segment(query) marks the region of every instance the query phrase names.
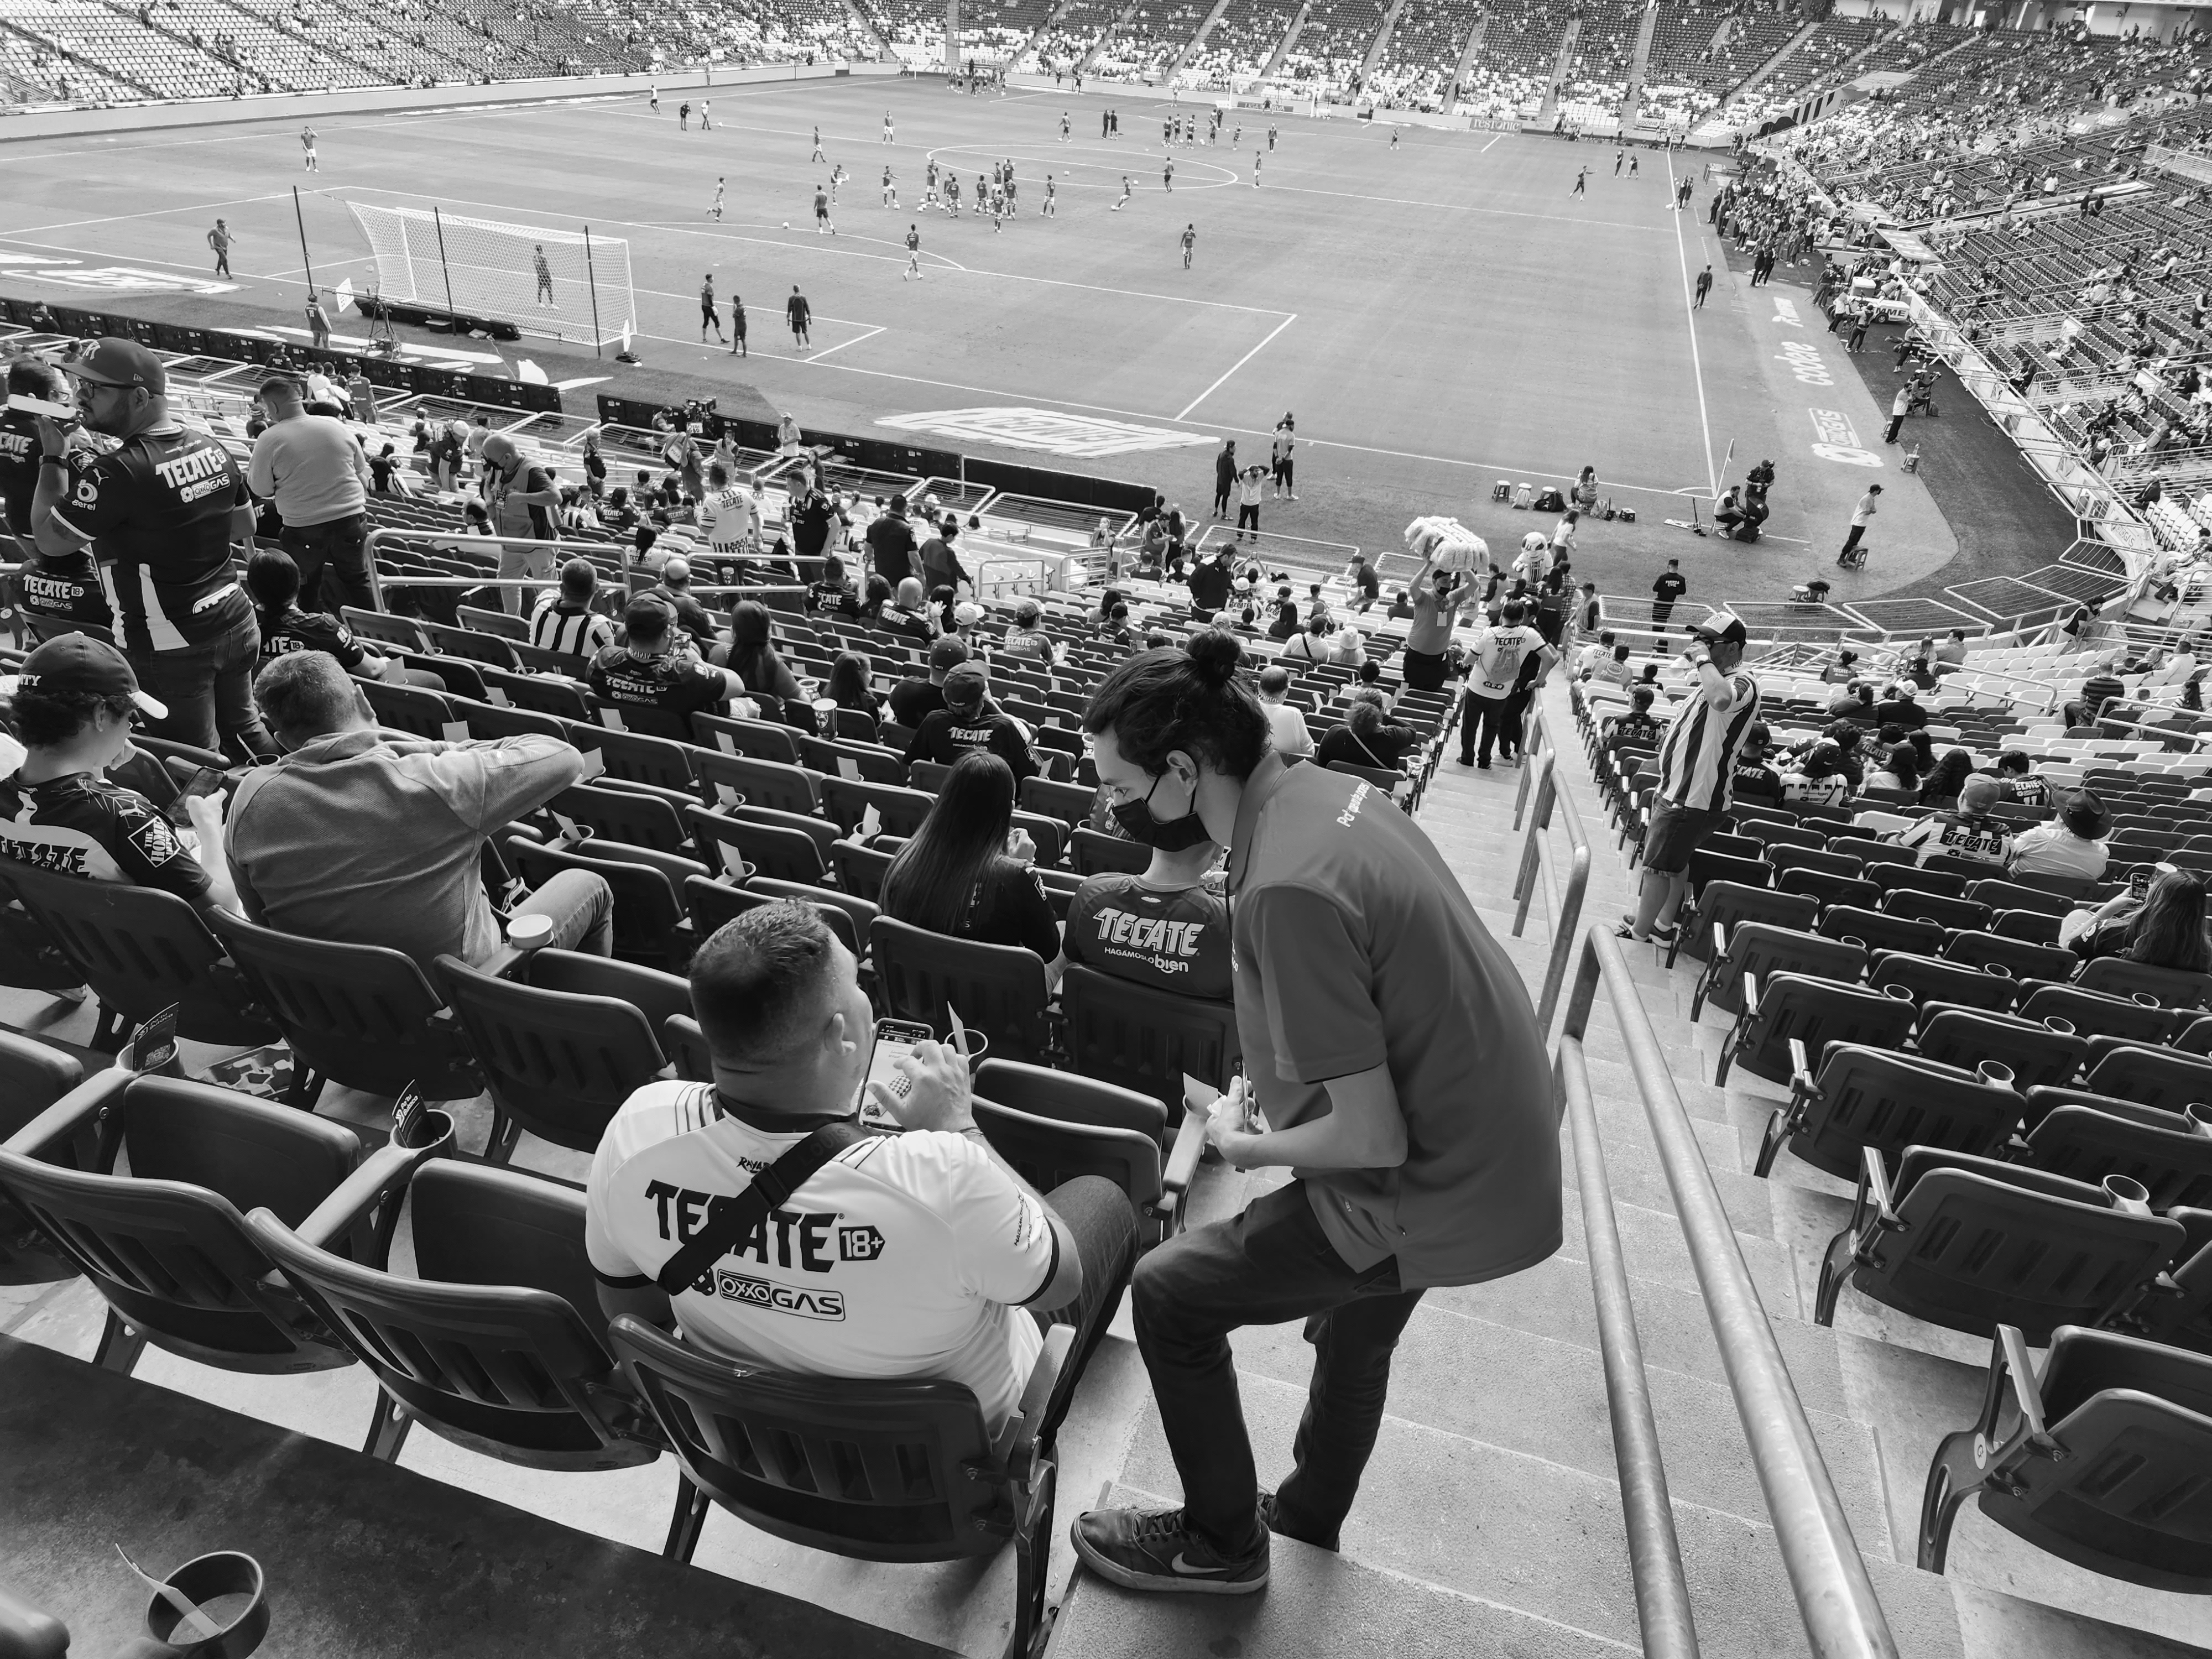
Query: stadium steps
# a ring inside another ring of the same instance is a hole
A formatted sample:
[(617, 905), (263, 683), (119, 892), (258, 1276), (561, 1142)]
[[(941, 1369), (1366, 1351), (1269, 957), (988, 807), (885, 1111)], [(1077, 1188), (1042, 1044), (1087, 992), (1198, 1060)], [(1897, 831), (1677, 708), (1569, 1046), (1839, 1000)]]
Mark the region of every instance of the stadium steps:
[(1723, 108), (1730, 102), (1754, 92), (1779, 70), (1806, 41), (1819, 31), (1819, 21), (1808, 23), (1794, 35), (1723, 100)]
[(1288, 29), (1265, 63), (1261, 72), (1261, 79), (1273, 77), (1292, 48), (1313, 11), (1312, 0), (1306, 0), (1299, 8)]
[(1571, 76), (1575, 49), (1581, 32), (1582, 20), (1579, 15), (1571, 15), (1566, 21), (1559, 40), (1546, 91), (1540, 105), (1537, 120), (1548, 123), (1558, 112), (1562, 89)]
[(88, 65), (103, 77), (131, 89), (149, 100), (161, 96), (142, 81), (90, 51), (63, 47), (58, 42), (21, 24), (0, 19), (0, 27), (66, 61), (73, 60)]
[[(211, 67), (215, 72), (235, 79), (242, 73), (259, 77), (264, 76), (282, 91), (305, 90), (293, 86), (278, 74), (270, 72), (258, 64), (250, 64), (243, 70), (205, 47), (194, 45), (188, 35), (158, 21), (162, 15), (157, 6), (149, 15), (153, 21), (143, 21), (138, 12), (122, 0), (100, 0), (104, 9), (127, 22), (144, 29), (149, 35), (161, 37), (159, 42), (149, 41), (149, 46), (163, 43), (186, 59)], [(240, 14), (242, 20), (252, 24), (265, 21), (249, 14)]]
[(1450, 113), (1455, 106), (1458, 88), (1464, 84), (1466, 75), (1480, 53), (1486, 33), (1488, 13), (1486, 9), (1478, 14), (1466, 41), (1454, 65), (1443, 106), (1444, 112)]
[[(893, 58), (889, 41), (858, 0), (843, 0), (854, 22), (864, 39), (873, 43), (877, 61), (888, 61)], [(1024, 51), (1031, 50), (1042, 37), (1047, 24), (1041, 23), (1024, 45)], [(1008, 63), (1019, 62), (1018, 52)]]
[[(337, 48), (286, 25), (286, 15), (275, 9), (266, 13), (229, 3), (225, 0), (209, 0), (222, 9), (234, 14), (250, 27), (270, 30), (298, 43), (316, 58), (329, 61), (332, 65), (349, 68), (381, 82), (386, 74)], [(251, 66), (255, 73), (268, 74), (272, 80), (283, 79), (285, 90), (315, 91), (326, 89), (319, 85), (293, 85), (293, 74), (288, 71), (281, 76), (257, 63)], [(138, 14), (121, 0), (102, 0), (107, 9), (135, 20)], [(152, 27), (158, 32), (176, 40), (176, 32), (156, 21)], [(183, 44), (191, 50), (189, 37), (183, 37)], [(158, 19), (161, 15), (158, 7), (152, 15)]]
[(1624, 131), (1632, 127), (1639, 114), (1643, 88), (1648, 74), (1650, 55), (1660, 11), (1656, 5), (1646, 6), (1639, 17), (1626, 90), (1618, 115)]
[[(1133, 16), (1139, 0), (1129, 0), (1127, 3), (1109, 24), (1100, 31), (1079, 59), (1075, 72), (1079, 75), (1088, 73), (1102, 49)], [(1214, 10), (1208, 17), (1216, 16), (1227, 0), (1218, 0)]]
[[(1162, 86), (1171, 86), (1184, 64), (1200, 48), (1212, 30), (1218, 26), (1228, 6), (1229, 0), (1217, 0), (1200, 22), (1189, 39), (1179, 49), (1161, 76)], [(1125, 14), (1122, 21), (1127, 21), (1128, 14)]]
[(1372, 75), (1382, 61), (1395, 28), (1407, 3), (1407, 0), (1389, 0), (1389, 4), (1373, 40), (1363, 60), (1361, 72), (1363, 79)]

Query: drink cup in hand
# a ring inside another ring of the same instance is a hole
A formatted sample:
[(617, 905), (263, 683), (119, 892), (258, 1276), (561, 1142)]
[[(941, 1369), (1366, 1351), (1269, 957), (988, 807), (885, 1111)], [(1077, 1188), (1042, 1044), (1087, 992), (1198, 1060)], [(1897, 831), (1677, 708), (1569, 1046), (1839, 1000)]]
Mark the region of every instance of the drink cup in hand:
[(1025, 866), (1033, 864), (1036, 857), (1036, 849), (1033, 839), (1025, 830), (1017, 826), (1010, 830), (1006, 841), (1006, 854)]

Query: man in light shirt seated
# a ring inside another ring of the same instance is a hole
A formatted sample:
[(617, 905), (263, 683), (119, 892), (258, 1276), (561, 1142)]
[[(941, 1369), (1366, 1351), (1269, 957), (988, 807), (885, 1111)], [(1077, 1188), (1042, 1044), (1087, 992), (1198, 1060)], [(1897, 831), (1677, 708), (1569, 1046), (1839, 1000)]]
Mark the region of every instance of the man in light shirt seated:
[(1279, 665), (1263, 669), (1257, 682), (1261, 700), (1270, 725), (1273, 750), (1285, 756), (1310, 756), (1315, 744), (1303, 712), (1286, 700), (1291, 681), (1289, 671)]
[(2105, 876), (2110, 855), (2104, 839), (2109, 824), (2100, 799), (2089, 791), (2075, 791), (2062, 798), (2057, 817), (2014, 836), (2006, 872), (2011, 876), (2033, 875), (2100, 880)]
[(1577, 655), (1575, 667), (1577, 677), (1585, 680), (1589, 679), (1600, 665), (1611, 659), (1617, 641), (1615, 633), (1609, 630), (1601, 633), (1594, 641), (1583, 645)]
[(2001, 867), (2010, 852), (2010, 839), (2004, 823), (1990, 816), (1991, 808), (2004, 798), (2004, 786), (1996, 778), (1984, 774), (1968, 775), (1960, 789), (1958, 810), (1923, 818), (1894, 837), (1899, 845), (1918, 850), (1921, 866), (1935, 856), (1948, 854)]
[(1609, 684), (1625, 691), (1634, 683), (1635, 674), (1630, 665), (1630, 647), (1615, 645), (1608, 655), (1584, 672), (1583, 678), (1595, 684)]
[(705, 1275), (669, 1298), (653, 1279), (718, 1208), (815, 1130), (854, 1119), (872, 1056), (875, 1019), (854, 959), (809, 903), (789, 901), (756, 908), (725, 925), (697, 951), (690, 975), (694, 1009), (712, 1054), (713, 1083), (653, 1082), (632, 1094), (605, 1129), (587, 1178), (586, 1243), (605, 1310), (679, 1328), (687, 1343), (733, 1361), (809, 1376), (940, 1379), (970, 1389), (994, 1437), (1011, 1418), (1042, 1346), (1042, 1316), (1065, 1310), (1078, 1335), (1054, 1403), (1059, 1409), (1115, 1314), (1136, 1256), (1136, 1228), (1127, 1196), (1103, 1176), (1077, 1177), (1042, 1198), (1001, 1159), (974, 1122), (966, 1063), (951, 1048), (924, 1041), (896, 1066), (909, 1085), (902, 1096), (876, 1084), (870, 1095), (906, 1132), (859, 1140), (827, 1161)]

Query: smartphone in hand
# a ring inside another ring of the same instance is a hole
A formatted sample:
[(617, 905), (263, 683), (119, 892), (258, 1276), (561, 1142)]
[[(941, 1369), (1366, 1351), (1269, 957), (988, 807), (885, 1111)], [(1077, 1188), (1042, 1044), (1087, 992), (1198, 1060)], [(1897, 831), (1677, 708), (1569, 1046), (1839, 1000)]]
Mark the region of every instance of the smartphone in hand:
[(185, 783), (177, 798), (165, 809), (165, 815), (175, 827), (191, 828), (189, 802), (193, 799), (220, 794), (225, 787), (226, 779), (222, 773), (214, 769), (203, 766)]

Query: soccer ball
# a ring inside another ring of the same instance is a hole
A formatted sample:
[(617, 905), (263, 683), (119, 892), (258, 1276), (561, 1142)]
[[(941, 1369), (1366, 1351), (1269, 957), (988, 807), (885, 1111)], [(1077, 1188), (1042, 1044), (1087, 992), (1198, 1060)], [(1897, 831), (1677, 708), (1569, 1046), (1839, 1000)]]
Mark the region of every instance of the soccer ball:
[(783, 222), (782, 227), (785, 230), (788, 230), (790, 227), (790, 222)]

